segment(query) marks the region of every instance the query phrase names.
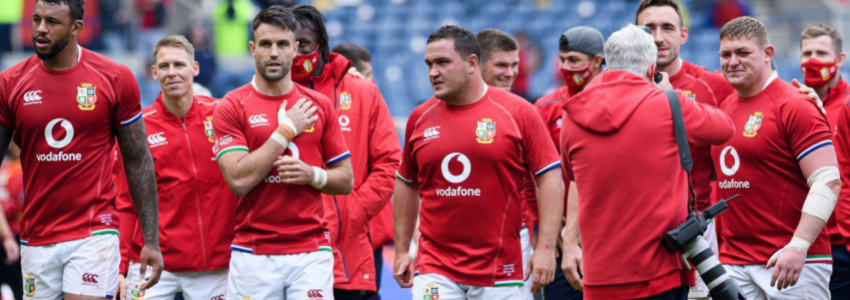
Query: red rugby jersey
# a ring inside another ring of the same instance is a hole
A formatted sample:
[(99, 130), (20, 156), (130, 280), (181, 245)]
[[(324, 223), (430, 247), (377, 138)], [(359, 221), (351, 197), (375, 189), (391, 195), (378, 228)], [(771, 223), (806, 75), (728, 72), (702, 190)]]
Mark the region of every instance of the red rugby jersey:
[[(850, 166), (850, 165), (841, 163), (842, 160), (846, 161), (850, 160), (848, 149), (839, 147), (838, 142), (839, 137), (838, 130), (840, 115), (844, 113), (847, 100), (850, 99), (850, 87), (844, 79), (839, 79), (838, 84), (834, 87), (829, 88), (823, 100), (823, 106), (827, 113), (826, 117), (836, 145), (836, 155), (839, 160), (839, 166)], [(838, 214), (833, 212), (826, 225), (827, 231), (832, 245), (844, 245), (845, 241), (839, 229), (837, 220)], [(843, 222), (850, 222), (850, 215), (844, 217)], [(850, 188), (846, 193), (844, 187), (841, 194), (850, 193)], [(850, 197), (850, 195), (844, 195), (844, 197)]]
[[(306, 98), (318, 107), (316, 123), (294, 139), (282, 154), (292, 156), (312, 166), (326, 167), (350, 156), (341, 132), (337, 115), (328, 99), (320, 94), (293, 83), (291, 92), (280, 96), (267, 96), (258, 92), (252, 84), (247, 84), (225, 95), (215, 110), (213, 127), (216, 140), (217, 160), (222, 154), (232, 151), (243, 151), (248, 152), (261, 146), (267, 141), (277, 126), (277, 112), (281, 103), (286, 99), (289, 110), (300, 98)], [(331, 252), (329, 237), (323, 225), (323, 209), (321, 193), (310, 185), (290, 185), (282, 183), (276, 168), (273, 168), (267, 177), (244, 196), (239, 198), (237, 206), (235, 235), (231, 250), (267, 255), (294, 254), (321, 251)]]
[(470, 105), (455, 107), (433, 98), (416, 108), (408, 120), (401, 163), (397, 175), (401, 180), (418, 185), (421, 199), (419, 252), (417, 266), (418, 274), (437, 273), (459, 283), (478, 286), (522, 285), (523, 273), (521, 246), (519, 237), (522, 215), (520, 204), (522, 200), (521, 190), (524, 176), (530, 172), (538, 176), (548, 171), (559, 169), (560, 162), (554, 146), (537, 111), (525, 100), (502, 89), (488, 88), (481, 100)]
[[(712, 147), (712, 154), (718, 179), (718, 197), (724, 199), (740, 193), (739, 198), (731, 202), (729, 209), (717, 218), (718, 225), (719, 259), (724, 264), (740, 265), (749, 264), (766, 264), (771, 255), (790, 241), (801, 218), (802, 208), (809, 191), (809, 187), (798, 162), (817, 148), (832, 144), (830, 132), (826, 121), (813, 102), (787, 82), (775, 77), (775, 72), (773, 78), (762, 92), (752, 97), (742, 99), (735, 93), (721, 104), (721, 109), (729, 115), (736, 126), (735, 135), (726, 143)], [(806, 262), (832, 262), (829, 238), (824, 228), (808, 251)]]
[(139, 88), (132, 73), (128, 68), (92, 51), (81, 48), (79, 61), (70, 69), (58, 71), (49, 69), (34, 55), (0, 74), (0, 126), (15, 130), (14, 140), (21, 148), (21, 160), (24, 177), (24, 191), (25, 197), (22, 234), (22, 244), (34, 246), (52, 244), (100, 234), (118, 234), (118, 220), (114, 202), (116, 191), (111, 173), (116, 127), (127, 126), (141, 119)]

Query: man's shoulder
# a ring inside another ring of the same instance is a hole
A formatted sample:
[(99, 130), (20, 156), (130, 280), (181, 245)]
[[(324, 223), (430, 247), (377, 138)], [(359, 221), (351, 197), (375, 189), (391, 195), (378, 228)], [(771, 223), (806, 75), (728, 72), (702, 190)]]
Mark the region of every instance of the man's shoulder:
[(125, 65), (118, 63), (99, 53), (83, 48), (81, 49), (84, 53), (84, 57), (81, 63), (87, 64), (92, 66), (94, 70), (112, 76), (123, 78), (135, 78), (131, 70)]
[(551, 93), (544, 96), (538, 99), (534, 103), (534, 105), (541, 109), (554, 105), (557, 106), (557, 104), (569, 98), (570, 96), (569, 90), (567, 86), (564, 86), (559, 88)]
[(253, 88), (250, 83), (241, 86), (225, 94), (225, 96), (220, 100), (221, 104), (233, 102), (237, 103), (248, 97), (253, 92)]
[(0, 84), (7, 85), (11, 85), (16, 82), (34, 69), (38, 68), (39, 60), (36, 55), (34, 55), (5, 70), (0, 73)]
[(318, 105), (319, 105), (323, 108), (332, 108), (333, 104), (329, 98), (323, 94), (317, 91), (304, 87), (293, 82), (293, 88), (296, 89), (296, 92), (301, 95), (308, 100), (314, 101)]
[(217, 106), (220, 100), (207, 96), (200, 95), (196, 95), (192, 98), (198, 106), (202, 114), (207, 115), (212, 114)]

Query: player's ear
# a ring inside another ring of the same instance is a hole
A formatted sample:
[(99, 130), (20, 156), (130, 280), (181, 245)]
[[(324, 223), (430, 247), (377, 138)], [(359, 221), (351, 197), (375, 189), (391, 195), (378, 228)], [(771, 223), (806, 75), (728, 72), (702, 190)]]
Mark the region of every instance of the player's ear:
[(158, 81), (157, 74), (157, 72), (156, 61), (154, 65), (151, 65), (151, 75), (153, 79)]
[(840, 52), (842, 53), (839, 53), (835, 61), (836, 65), (838, 68), (842, 67), (845, 62), (846, 58), (846, 56), (844, 52)]
[(475, 54), (471, 54), (467, 59), (468, 66), (469, 68), (469, 72), (470, 74), (474, 72), (475, 70), (479, 69), (479, 65), (480, 61), (477, 55)]
[(652, 63), (647, 70), (646, 78), (648, 78), (651, 82), (653, 79), (655, 74), (656, 64), (654, 63)]
[(689, 32), (687, 28), (682, 28), (681, 36), (682, 40), (680, 44), (680, 45), (684, 45), (687, 41), (689, 34)]
[(193, 61), (193, 77), (194, 77), (198, 76), (200, 71), (199, 67), (199, 63), (197, 61)]
[(774, 58), (775, 52), (775, 48), (771, 45), (767, 45), (764, 50), (765, 51), (766, 61), (769, 64), (772, 59)]
[(252, 57), (255, 57), (255, 49), (256, 45), (255, 45), (254, 41), (249, 41), (249, 47)]

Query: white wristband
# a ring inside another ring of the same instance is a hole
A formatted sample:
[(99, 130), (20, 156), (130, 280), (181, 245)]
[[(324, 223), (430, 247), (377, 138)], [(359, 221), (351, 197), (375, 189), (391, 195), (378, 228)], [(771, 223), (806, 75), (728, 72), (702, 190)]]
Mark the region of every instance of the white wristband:
[(291, 119), (287, 116), (286, 115), (286, 111), (282, 109), (280, 110), (279, 110), (277, 114), (278, 120), (278, 124), (281, 125), (285, 125), (292, 129), (292, 130), (297, 136), (297, 131), (295, 126)]
[(774, 253), (770, 258), (768, 264), (775, 263), (778, 259), (779, 255), (785, 250), (789, 248), (793, 248), (803, 252), (805, 255), (812, 243), (801, 238), (796, 237), (792, 237), (791, 241), (785, 246)]
[(288, 145), (289, 141), (287, 139), (277, 132), (274, 132), (269, 138), (277, 142), (282, 146), (285, 148), (289, 146)]
[(315, 189), (320, 190), (326, 185), (327, 181), (327, 171), (318, 167), (313, 166), (314, 173), (314, 177), (312, 182), (309, 184), (315, 188)]

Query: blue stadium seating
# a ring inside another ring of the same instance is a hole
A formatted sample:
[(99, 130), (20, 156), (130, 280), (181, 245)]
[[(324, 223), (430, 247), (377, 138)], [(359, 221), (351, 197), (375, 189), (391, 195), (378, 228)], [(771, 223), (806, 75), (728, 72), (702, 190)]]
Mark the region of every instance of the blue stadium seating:
[[(431, 32), (447, 22), (454, 23), (476, 32), (486, 28), (496, 28), (512, 34), (523, 31), (544, 51), (544, 58), (539, 71), (531, 75), (530, 89), (533, 96), (541, 96), (554, 85), (558, 38), (562, 32), (574, 26), (586, 25), (598, 28), (606, 37), (626, 24), (633, 22), (636, 9), (636, 0), (593, 0), (597, 13), (587, 18), (581, 18), (575, 8), (583, 0), (553, 0), (547, 8), (537, 8), (531, 0), (467, 0), (419, 1), (363, 0), (361, 5), (370, 5), (376, 13), (371, 20), (359, 20), (356, 7), (341, 7), (324, 13), (329, 21), (341, 22), (343, 35), (331, 39), (331, 47), (348, 41), (363, 46), (372, 52), (374, 75), (391, 110), (394, 115), (408, 115), (415, 106), (431, 97), (432, 93), (427, 77), (427, 69), (423, 61), (425, 53), (412, 51), (411, 39), (425, 40)], [(717, 53), (719, 46), (717, 29), (707, 27), (708, 9), (695, 0), (682, 0), (686, 7), (690, 8), (690, 36), (688, 42), (682, 47), (681, 54), (683, 58), (713, 70), (719, 69), (719, 59)], [(392, 82), (387, 77), (387, 68), (399, 68), (403, 75)], [(777, 63), (782, 67), (788, 65), (788, 71), (781, 70), (779, 74), (797, 75), (793, 63)]]

